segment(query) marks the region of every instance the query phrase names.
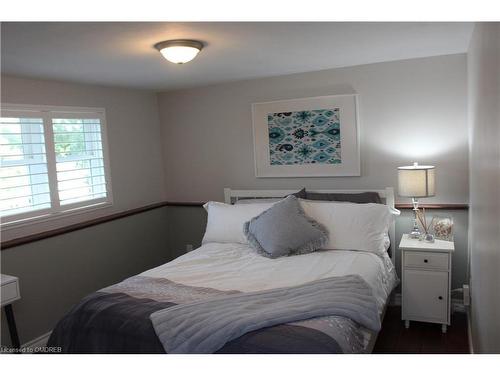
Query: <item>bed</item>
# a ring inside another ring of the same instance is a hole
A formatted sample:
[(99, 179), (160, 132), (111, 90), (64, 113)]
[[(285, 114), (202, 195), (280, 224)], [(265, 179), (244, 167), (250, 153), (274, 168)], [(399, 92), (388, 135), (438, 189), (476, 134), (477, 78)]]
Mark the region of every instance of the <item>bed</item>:
[[(230, 310), (243, 297), (263, 298), (261, 293), (290, 291), (305, 286), (317, 288), (314, 283), (329, 280), (345, 282), (350, 276), (369, 286), (370, 297), (376, 309), (377, 319), (382, 320), (391, 294), (398, 281), (394, 268), (394, 250), (381, 255), (366, 251), (334, 250), (317, 251), (297, 256), (289, 256), (272, 259), (260, 255), (247, 243), (234, 243), (206, 242), (200, 247), (170, 262), (93, 293), (85, 298), (63, 317), (52, 332), (48, 345), (62, 348), (63, 353), (194, 353), (182, 346), (170, 352), (153, 318), (166, 311), (163, 323), (175, 322), (174, 335), (177, 339), (183, 335), (190, 336), (204, 330), (202, 316), (212, 309)], [(355, 320), (340, 314), (311, 316), (303, 319), (265, 326), (255, 325), (256, 329), (242, 331), (225, 342), (205, 352), (224, 353), (368, 353), (372, 351), (378, 332)], [(240, 190), (224, 189), (226, 204), (249, 198), (280, 198), (296, 192), (285, 190)], [(375, 191), (390, 209), (394, 209), (394, 198), (392, 187)], [(358, 190), (320, 190), (316, 193), (358, 193)], [(394, 245), (395, 226), (393, 221), (387, 231)], [(238, 318), (232, 310), (228, 317), (234, 325)], [(217, 335), (222, 327), (206, 334), (210, 338)], [(223, 319), (212, 316), (207, 318), (212, 322)], [(182, 307), (195, 307), (188, 314)], [(185, 322), (182, 313), (186, 316), (194, 315)], [(167, 315), (177, 309), (177, 316)]]

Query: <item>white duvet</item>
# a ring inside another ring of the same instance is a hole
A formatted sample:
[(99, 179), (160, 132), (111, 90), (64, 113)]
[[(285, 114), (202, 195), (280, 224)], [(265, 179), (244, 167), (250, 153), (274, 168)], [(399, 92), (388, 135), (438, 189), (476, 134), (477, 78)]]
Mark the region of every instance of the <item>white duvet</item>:
[(385, 252), (383, 257), (370, 252), (339, 250), (318, 251), (313, 253), (301, 255), (271, 259), (259, 255), (247, 245), (236, 243), (206, 243), (199, 248), (163, 265), (147, 271), (140, 275), (144, 276), (165, 278), (178, 283), (199, 287), (206, 287), (222, 290), (237, 290), (243, 292), (249, 292), (284, 287), (294, 286), (323, 278), (353, 274), (361, 276), (371, 287), (379, 308), (379, 312), (382, 312), (388, 297), (397, 282), (397, 277), (391, 261)]

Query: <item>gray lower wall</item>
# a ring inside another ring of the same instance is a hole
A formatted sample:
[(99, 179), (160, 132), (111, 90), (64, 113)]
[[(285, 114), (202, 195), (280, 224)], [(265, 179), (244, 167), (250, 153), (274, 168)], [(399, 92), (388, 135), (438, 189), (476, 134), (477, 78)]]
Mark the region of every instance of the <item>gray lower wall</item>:
[[(21, 300), (14, 302), (13, 307), (21, 343), (25, 343), (50, 331), (61, 317), (84, 296), (96, 290), (171, 260), (179, 254), (169, 251), (168, 236), (169, 211), (168, 207), (154, 210), (54, 237), (1, 251), (1, 273), (19, 276), (20, 282)], [(1, 345), (10, 345), (10, 339), (5, 319), (2, 315)]]
[(167, 212), (169, 224), (169, 229), (168, 242), (170, 251), (176, 258), (186, 252), (186, 245), (192, 245), (194, 249), (201, 245), (201, 241), (205, 231), (207, 216), (206, 212), (202, 207), (176, 206), (169, 206)]
[[(1, 272), (19, 277), (22, 299), (13, 304), (21, 342), (25, 343), (51, 330), (58, 320), (76, 303), (84, 296), (96, 290), (169, 261), (185, 253), (186, 245), (191, 244), (195, 248), (200, 246), (206, 224), (206, 211), (201, 207), (171, 206), (165, 207), (40, 241), (2, 251), (1, 256)], [(460, 288), (466, 279), (467, 259), (467, 210), (428, 210), (428, 215), (450, 215), (454, 218), (456, 251), (453, 257), (452, 288)], [(398, 218), (396, 228), (397, 243), (402, 234), (408, 232), (412, 224), (412, 210), (402, 210), (402, 215)], [(2, 316), (2, 345), (10, 345), (10, 340), (5, 320)], [(399, 252), (396, 252), (398, 274), (400, 271)]]

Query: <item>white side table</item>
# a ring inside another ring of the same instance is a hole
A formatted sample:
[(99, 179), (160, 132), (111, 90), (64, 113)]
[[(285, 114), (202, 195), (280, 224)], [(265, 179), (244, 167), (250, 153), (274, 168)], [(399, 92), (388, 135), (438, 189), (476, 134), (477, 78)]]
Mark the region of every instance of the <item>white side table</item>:
[(1, 307), (3, 307), (5, 311), (8, 324), (9, 332), (11, 337), (12, 345), (16, 348), (20, 348), (20, 344), (13, 312), (12, 307), (13, 302), (20, 299), (19, 281), (17, 277), (1, 274), (1, 294), (0, 292), (1, 300)]
[(408, 234), (403, 234), (399, 247), (402, 253), (402, 318), (405, 322), (405, 327), (409, 329), (410, 320), (442, 324), (442, 332), (445, 333), (450, 322), (451, 300), (451, 276), (452, 254), (454, 250), (454, 243), (450, 241), (435, 240), (434, 244), (410, 238)]

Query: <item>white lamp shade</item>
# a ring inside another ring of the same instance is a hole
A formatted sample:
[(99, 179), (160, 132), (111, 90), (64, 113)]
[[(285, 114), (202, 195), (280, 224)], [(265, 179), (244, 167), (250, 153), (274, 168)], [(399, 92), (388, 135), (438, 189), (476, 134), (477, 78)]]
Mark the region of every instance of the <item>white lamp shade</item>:
[(410, 197), (414, 198), (425, 197), (430, 197), (435, 195), (435, 166), (421, 166), (416, 163), (412, 166), (408, 166), (398, 167), (398, 194), (403, 197)]

